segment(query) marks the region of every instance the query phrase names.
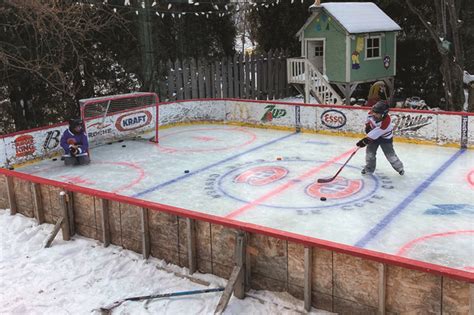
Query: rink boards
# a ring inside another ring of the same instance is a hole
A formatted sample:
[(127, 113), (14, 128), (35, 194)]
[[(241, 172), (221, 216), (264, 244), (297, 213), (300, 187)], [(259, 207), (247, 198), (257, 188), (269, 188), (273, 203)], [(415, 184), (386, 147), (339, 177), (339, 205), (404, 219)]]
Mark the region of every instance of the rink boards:
[[(237, 238), (243, 233), (246, 239), (245, 258), (246, 288), (286, 291), (318, 308), (343, 314), (373, 314), (387, 312), (399, 313), (420, 311), (430, 313), (453, 313), (466, 314), (474, 312), (474, 277), (473, 273), (331, 242), (248, 223), (239, 222), (225, 218), (81, 187), (26, 174), (0, 169), (0, 208), (9, 208), (28, 217), (34, 217), (41, 223), (55, 223), (63, 212), (60, 191), (66, 191), (69, 196), (68, 204), (70, 228), (78, 234), (95, 239), (158, 258), (177, 265), (228, 278), (239, 259), (236, 249)], [(238, 100), (201, 100), (160, 104), (159, 121), (162, 126), (198, 122), (234, 123), (269, 128), (294, 129), (298, 127), (305, 131), (341, 134), (360, 134), (368, 108)], [(459, 146), (463, 133), (469, 147), (474, 145), (473, 128), (463, 128), (463, 119), (473, 126), (474, 115), (467, 114), (393, 110), (391, 114), (398, 129), (396, 135), (399, 140), (427, 142)], [(17, 164), (56, 154), (60, 151), (55, 139), (67, 126), (61, 125), (3, 136), (0, 148), (1, 164)]]
[[(293, 130), (298, 129), (305, 131), (344, 135), (361, 135), (368, 108), (351, 106), (323, 105), (231, 99), (214, 99), (210, 100), (193, 100), (159, 104), (159, 117), (156, 117), (156, 107), (152, 106), (115, 113), (107, 116), (107, 123), (102, 123), (102, 117), (86, 121), (89, 140), (92, 146), (109, 141), (114, 141), (128, 134), (131, 130), (145, 132), (153, 130), (155, 122), (158, 118), (160, 126), (198, 122), (233, 123), (243, 125)], [(392, 109), (391, 116), (395, 126), (395, 138), (403, 141), (431, 143), (444, 145), (474, 147), (474, 114), (468, 113), (423, 111)], [(0, 136), (0, 166), (10, 166), (59, 154), (62, 150), (58, 141), (68, 125), (64, 123), (46, 127)], [(122, 126), (124, 121), (131, 121), (126, 127)]]

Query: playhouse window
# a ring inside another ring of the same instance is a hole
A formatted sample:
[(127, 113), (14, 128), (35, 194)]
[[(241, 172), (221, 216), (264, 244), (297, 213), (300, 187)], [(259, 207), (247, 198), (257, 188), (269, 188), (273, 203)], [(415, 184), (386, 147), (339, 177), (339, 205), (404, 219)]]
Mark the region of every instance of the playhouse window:
[(373, 59), (380, 58), (380, 44), (381, 42), (380, 37), (369, 37), (371, 38), (366, 38), (366, 59)]
[(324, 53), (323, 46), (316, 46), (315, 48), (315, 52), (314, 56), (316, 57), (320, 57), (324, 55)]

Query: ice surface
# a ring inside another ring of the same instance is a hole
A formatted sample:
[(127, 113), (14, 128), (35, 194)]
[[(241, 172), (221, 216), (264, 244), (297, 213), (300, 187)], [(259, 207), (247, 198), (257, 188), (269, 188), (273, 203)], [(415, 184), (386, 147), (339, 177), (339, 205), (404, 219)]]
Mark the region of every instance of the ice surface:
[[(405, 166), (406, 175), (401, 176), (393, 170), (379, 149), (377, 161), (377, 169), (374, 175), (364, 176), (359, 173), (365, 162), (365, 153), (362, 149), (354, 156), (335, 181), (327, 184), (318, 184), (316, 179), (333, 176), (355, 147), (356, 138), (240, 127), (227, 125), (194, 125), (162, 129), (160, 145), (144, 141), (127, 141), (95, 148), (91, 150), (92, 164), (81, 167), (66, 167), (59, 161), (46, 160), (17, 170), (48, 178), (152, 201), (323, 239), (471, 271), (474, 265), (474, 153), (470, 150), (395, 142), (395, 150)], [(327, 197), (327, 201), (320, 201), (321, 196)]]

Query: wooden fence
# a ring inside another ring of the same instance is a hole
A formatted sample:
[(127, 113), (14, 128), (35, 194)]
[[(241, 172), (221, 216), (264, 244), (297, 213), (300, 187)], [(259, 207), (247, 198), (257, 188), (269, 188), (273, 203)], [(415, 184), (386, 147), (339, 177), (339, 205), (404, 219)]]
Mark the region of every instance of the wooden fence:
[(270, 51), (264, 55), (237, 54), (212, 62), (201, 59), (188, 59), (163, 62), (159, 63), (159, 73), (162, 78), (158, 85), (158, 92), (161, 101), (170, 101), (187, 99), (208, 98), (236, 98), (268, 100), (278, 99), (289, 96), (291, 92), (287, 82), (287, 69), (286, 64), (287, 52), (280, 50)]

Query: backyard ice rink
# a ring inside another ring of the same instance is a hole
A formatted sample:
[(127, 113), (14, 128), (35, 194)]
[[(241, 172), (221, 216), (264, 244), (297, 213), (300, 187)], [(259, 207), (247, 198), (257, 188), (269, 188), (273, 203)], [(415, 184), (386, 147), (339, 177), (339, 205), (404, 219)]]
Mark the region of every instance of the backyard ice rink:
[(160, 130), (160, 143), (131, 140), (99, 146), (91, 150), (92, 163), (87, 166), (67, 167), (59, 160), (45, 160), (16, 170), (42, 177), (223, 217), (308, 236), (474, 272), (474, 151), (455, 148), (394, 142), (395, 150), (405, 166), (405, 175), (401, 176), (393, 170), (379, 148), (376, 172), (372, 175), (360, 175), (365, 161), (365, 149), (359, 150), (335, 180), (326, 184), (317, 184), (317, 178), (332, 177), (355, 149), (356, 138), (242, 127), (229, 125), (203, 124), (173, 127)]

